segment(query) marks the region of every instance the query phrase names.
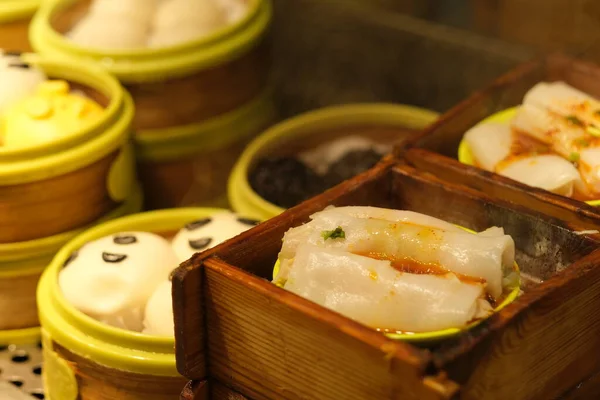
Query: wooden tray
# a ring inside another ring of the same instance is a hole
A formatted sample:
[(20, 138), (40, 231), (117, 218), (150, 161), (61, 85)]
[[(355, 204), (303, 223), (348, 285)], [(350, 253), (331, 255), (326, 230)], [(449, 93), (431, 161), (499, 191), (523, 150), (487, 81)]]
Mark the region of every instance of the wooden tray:
[(590, 212), (594, 213), (593, 209), (582, 202), (551, 194), (547, 191), (534, 188), (485, 170), (459, 163), (457, 159), (459, 143), (466, 131), (487, 117), (498, 112), (521, 104), (524, 96), (528, 90), (536, 84), (543, 81), (563, 81), (596, 97), (600, 97), (600, 67), (583, 61), (573, 59), (560, 54), (554, 54), (541, 59), (532, 61), (523, 64), (497, 79), (489, 86), (477, 92), (441, 116), (436, 123), (431, 125), (413, 139), (405, 142), (396, 148), (395, 155), (399, 158), (407, 159), (410, 163), (418, 168), (432, 173), (441, 178), (466, 185), (483, 191), (492, 196), (511, 194), (509, 199), (529, 202), (535, 199), (542, 201), (537, 207), (545, 207), (544, 203), (558, 204), (584, 215)]
[[(600, 260), (599, 235), (586, 235), (581, 232), (600, 222), (600, 214), (589, 208), (582, 216), (577, 210), (549, 202), (540, 210), (541, 199), (525, 197), (506, 200), (513, 188), (500, 186), (492, 197), (462, 185), (445, 182), (406, 163), (387, 158), (375, 168), (312, 199), (207, 252), (195, 256), (176, 271), (173, 278), (178, 369), (186, 378), (198, 380), (213, 378), (252, 399), (291, 399), (306, 398), (329, 399), (462, 399), (556, 398), (600, 369), (600, 359), (596, 356), (600, 343), (596, 330), (600, 322), (599, 308), (600, 269), (594, 267)], [(308, 220), (308, 216), (330, 204), (381, 206), (422, 212), (476, 230), (481, 230), (494, 225), (501, 226), (516, 240), (517, 260), (523, 272), (523, 295), (513, 303), (468, 333), (432, 347), (419, 348), (403, 342), (390, 340), (375, 331), (277, 287), (269, 282), (284, 232)]]
[(234, 391), (217, 381), (213, 380), (204, 380), (195, 382), (191, 381), (186, 385), (181, 394), (180, 399), (183, 400), (249, 400), (248, 398)]

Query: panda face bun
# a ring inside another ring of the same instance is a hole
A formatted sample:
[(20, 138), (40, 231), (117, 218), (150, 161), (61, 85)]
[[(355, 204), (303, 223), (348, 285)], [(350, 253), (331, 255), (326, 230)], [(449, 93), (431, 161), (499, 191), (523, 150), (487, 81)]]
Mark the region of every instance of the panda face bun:
[(127, 232), (105, 237), (87, 244), (69, 258), (59, 276), (59, 284), (63, 294), (68, 301), (79, 310), (101, 321), (126, 329), (137, 330), (141, 329), (144, 307), (147, 300), (161, 282), (167, 279), (172, 270), (177, 267), (178, 261), (168, 241), (157, 235), (145, 232)]
[(172, 241), (173, 248), (180, 262), (186, 261), (194, 254), (211, 248), (253, 227), (259, 223), (258, 221), (240, 217), (231, 212), (223, 212), (188, 223), (178, 233)]

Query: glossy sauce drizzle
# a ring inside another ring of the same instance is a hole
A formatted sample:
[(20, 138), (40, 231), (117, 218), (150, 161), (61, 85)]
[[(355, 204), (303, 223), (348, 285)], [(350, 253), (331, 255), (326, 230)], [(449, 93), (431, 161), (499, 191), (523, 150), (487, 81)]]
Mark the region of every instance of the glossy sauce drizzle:
[[(486, 283), (486, 279), (461, 274), (451, 271), (438, 264), (432, 263), (425, 263), (409, 258), (397, 258), (384, 253), (376, 252), (352, 252), (354, 254), (378, 260), (390, 261), (392, 267), (401, 272), (415, 274), (442, 275), (453, 273), (462, 282), (470, 284), (482, 284)], [(384, 333), (407, 334), (414, 334), (419, 332), (413, 332), (403, 331), (391, 328), (376, 328), (377, 331)], [(502, 297), (496, 301), (490, 295), (486, 295), (486, 299), (494, 309), (505, 296), (504, 292)]]
[(354, 254), (378, 260), (390, 261), (392, 267), (400, 272), (413, 274), (442, 275), (453, 273), (461, 282), (472, 284), (482, 284), (486, 283), (486, 279), (469, 276), (454, 272), (447, 269), (438, 264), (432, 263), (425, 263), (409, 258), (398, 258), (384, 253), (376, 252), (353, 252)]

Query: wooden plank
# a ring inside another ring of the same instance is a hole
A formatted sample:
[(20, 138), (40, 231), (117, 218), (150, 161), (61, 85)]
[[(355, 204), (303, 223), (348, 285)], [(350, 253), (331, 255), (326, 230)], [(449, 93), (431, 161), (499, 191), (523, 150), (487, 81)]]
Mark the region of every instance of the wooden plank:
[(200, 259), (196, 265), (192, 265), (194, 258), (182, 264), (172, 275), (172, 287), (174, 314), (177, 370), (188, 379), (201, 380), (207, 378), (207, 363), (205, 347), (205, 315), (203, 290), (204, 270)]
[(189, 381), (181, 393), (180, 400), (251, 400), (246, 397), (234, 391), (216, 380), (212, 379), (213, 380), (195, 381)]
[(375, 399), (392, 398), (415, 399), (437, 399), (450, 398), (458, 388), (452, 383), (430, 377), (424, 381), (429, 356), (428, 352), (414, 348), (402, 342), (390, 340), (377, 332), (275, 286), (269, 282), (231, 266), (214, 257), (206, 261), (206, 303), (208, 334), (208, 346), (211, 376), (253, 399), (297, 399), (301, 398), (330, 399)]
[(598, 221), (600, 214), (599, 209), (576, 200), (553, 194), (547, 191), (530, 187), (508, 178), (474, 167), (465, 165), (453, 159), (421, 149), (409, 149), (404, 156), (406, 162), (419, 170), (430, 174), (440, 179), (469, 187), (482, 192), (491, 198), (500, 198), (516, 204), (528, 204), (530, 208), (537, 210), (543, 214), (566, 222), (572, 225), (575, 230), (581, 229), (592, 230), (598, 229)]
[(458, 345), (471, 348), (454, 359), (452, 350), (435, 355), (436, 365), (447, 370), (451, 378), (463, 384), (461, 399), (500, 399), (513, 398), (526, 399), (555, 398), (600, 368), (600, 358), (596, 357), (600, 349), (600, 337), (596, 334), (600, 328), (600, 316), (596, 311), (600, 305), (600, 271), (597, 267), (600, 262), (600, 252), (596, 251), (524, 295), (518, 302), (502, 311), (489, 328), (491, 332), (485, 339), (477, 343), (469, 343), (470, 337)]
[(182, 391), (180, 396), (180, 400), (210, 400), (209, 391), (209, 384), (207, 380), (202, 381), (192, 381), (188, 382)]
[(600, 398), (600, 372), (597, 372), (587, 379), (577, 385), (562, 396), (561, 396), (559, 400), (580, 400), (595, 399)]

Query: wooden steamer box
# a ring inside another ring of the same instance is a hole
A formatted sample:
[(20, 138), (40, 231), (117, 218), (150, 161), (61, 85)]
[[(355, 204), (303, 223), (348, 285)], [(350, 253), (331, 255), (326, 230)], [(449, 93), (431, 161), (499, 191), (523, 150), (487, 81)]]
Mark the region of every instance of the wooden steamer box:
[(193, 399), (200, 400), (248, 400), (248, 398), (232, 390), (226, 386), (214, 380), (203, 380), (194, 382), (190, 381), (184, 388), (180, 397), (181, 400)]
[[(549, 193), (525, 194), (523, 186), (491, 181), (488, 175), (456, 166), (444, 180), (405, 161), (388, 157), (375, 167), (217, 247), (194, 257), (179, 268), (173, 277), (178, 368), (183, 375), (192, 380), (214, 379), (250, 399), (547, 399), (556, 398), (600, 369), (600, 337), (595, 330), (600, 324), (600, 280), (598, 235), (581, 232), (596, 228), (600, 222), (600, 212)], [(475, 328), (452, 340), (421, 347), (388, 338), (373, 330), (273, 285), (270, 280), (284, 232), (308, 220), (310, 215), (329, 205), (368, 205), (411, 210), (428, 214), (476, 230), (499, 225), (515, 239), (518, 263), (523, 273), (523, 293), (516, 301)], [(467, 180), (473, 180), (472, 186), (493, 186), (493, 197), (464, 185)], [(188, 391), (183, 394), (185, 399), (203, 399), (201, 394)]]
[[(570, 58), (558, 53), (543, 58), (524, 63), (497, 79), (488, 86), (474, 94), (442, 115), (438, 120), (414, 138), (396, 147), (395, 156), (422, 171), (430, 173), (441, 179), (464, 185), (482, 191), (492, 197), (501, 197), (512, 202), (529, 204), (533, 201), (541, 201), (538, 210), (551, 215), (549, 205), (558, 205), (568, 209), (582, 218), (595, 218), (597, 208), (589, 207), (585, 203), (560, 196), (550, 196), (547, 191), (534, 188), (496, 174), (471, 166), (460, 163), (457, 159), (459, 143), (467, 130), (491, 115), (521, 104), (525, 93), (539, 82), (562, 81), (595, 97), (600, 98), (600, 68), (594, 64)], [(567, 220), (573, 217), (568, 213), (559, 213), (556, 217)]]

